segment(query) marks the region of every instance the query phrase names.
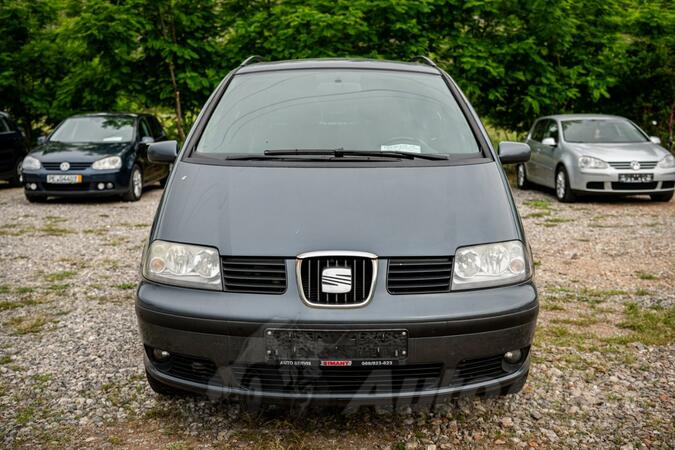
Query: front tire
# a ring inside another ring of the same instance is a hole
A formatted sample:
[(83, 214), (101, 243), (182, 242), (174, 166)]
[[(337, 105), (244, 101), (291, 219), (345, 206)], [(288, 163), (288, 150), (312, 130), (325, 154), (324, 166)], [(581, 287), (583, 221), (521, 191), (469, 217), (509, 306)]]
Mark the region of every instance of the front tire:
[(138, 165), (134, 165), (131, 172), (127, 194), (126, 192), (122, 198), (126, 201), (134, 202), (140, 200), (143, 192), (143, 177), (141, 169)]
[(40, 195), (33, 195), (26, 193), (25, 196), (28, 202), (33, 203), (43, 203), (47, 200), (46, 196)]
[(22, 165), (22, 160), (19, 160), (17, 164), (16, 171), (16, 175), (12, 178), (9, 179), (9, 185), (13, 187), (17, 187), (21, 186), (22, 182), (22, 175), (21, 171)]
[(555, 179), (555, 186), (556, 196), (559, 201), (567, 203), (575, 201), (576, 197), (572, 190), (570, 186), (569, 179), (568, 175), (565, 168), (562, 166), (557, 169)]
[(667, 192), (662, 192), (649, 194), (652, 201), (659, 202), (666, 202), (670, 201), (673, 197), (675, 191), (671, 191)]
[(527, 178), (526, 169), (524, 164), (518, 164), (516, 177), (517, 187), (522, 190), (526, 190), (531, 187), (531, 184)]

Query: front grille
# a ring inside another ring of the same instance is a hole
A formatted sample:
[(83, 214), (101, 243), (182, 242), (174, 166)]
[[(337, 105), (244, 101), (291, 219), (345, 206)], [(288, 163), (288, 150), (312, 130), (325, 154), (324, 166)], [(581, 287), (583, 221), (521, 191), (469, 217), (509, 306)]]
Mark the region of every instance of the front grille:
[(285, 260), (281, 258), (232, 257), (222, 257), (222, 263), (224, 290), (228, 292), (275, 294), (283, 294), (286, 290), (287, 284), (286, 267)]
[(521, 366), (527, 355), (528, 348), (524, 352), (520, 363), (504, 365), (503, 360), (503, 354), (487, 357), (460, 361), (453, 373), (451, 378), (450, 385), (455, 386), (462, 386), (484, 381), (489, 381), (495, 379), (500, 378), (513, 372)]
[(386, 368), (343, 367), (313, 367), (258, 365), (234, 365), (230, 367), (234, 379), (238, 381), (241, 387), (249, 390), (292, 393), (341, 394), (370, 393), (390, 393), (436, 389), (439, 384), (442, 364), (425, 364), (393, 366)]
[(613, 182), (611, 184), (613, 190), (624, 190), (628, 191), (633, 190), (651, 190), (656, 188), (658, 182), (635, 183)]
[[(70, 164), (70, 171), (84, 170), (90, 167), (92, 163), (82, 163), (74, 162)], [(56, 170), (60, 171), (60, 166), (61, 162), (43, 162), (42, 165), (47, 170)]]
[[(363, 304), (369, 300), (374, 283), (374, 278), (376, 274), (376, 260), (368, 257), (345, 255), (322, 256), (301, 258), (297, 260), (299, 276), (305, 301), (320, 306), (332, 307), (338, 306), (357, 306)], [(325, 268), (348, 268), (351, 273), (351, 291), (344, 293), (327, 293), (322, 291), (322, 273)]]
[(96, 190), (88, 183), (66, 184), (59, 184), (45, 183), (41, 185), (45, 191), (77, 191), (77, 192), (90, 190)]
[(175, 377), (200, 383), (208, 384), (214, 382), (217, 372), (216, 364), (209, 360), (191, 356), (172, 354), (168, 362), (158, 363), (157, 368), (161, 371)]
[[(619, 170), (633, 170), (631, 166), (631, 161), (623, 161), (619, 162), (609, 162), (608, 164), (612, 167)], [(639, 161), (640, 166), (640, 170), (647, 170), (654, 169), (657, 163), (656, 161)]]
[(675, 188), (675, 181), (663, 181), (662, 184), (661, 188), (664, 189), (672, 189), (674, 186)]
[(389, 292), (394, 295), (407, 294), (420, 294), (448, 292), (450, 289), (450, 282), (452, 274), (452, 257), (438, 257), (436, 258), (393, 258), (389, 260), (388, 277), (387, 287)]

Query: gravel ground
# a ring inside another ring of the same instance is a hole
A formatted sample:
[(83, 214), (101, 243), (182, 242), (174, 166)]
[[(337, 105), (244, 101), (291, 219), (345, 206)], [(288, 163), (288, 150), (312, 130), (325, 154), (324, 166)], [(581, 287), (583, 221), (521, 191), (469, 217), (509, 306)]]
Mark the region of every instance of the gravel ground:
[(27, 203), (21, 190), (0, 186), (0, 446), (10, 447), (246, 448), (495, 448), (675, 448), (675, 203), (650, 203), (647, 198), (585, 201), (570, 205), (559, 205), (547, 191), (515, 192), (535, 257), (542, 305), (529, 381), (523, 393), (498, 400), (465, 399), (425, 409), (362, 408), (354, 410), (321, 409), (303, 413), (273, 406), (255, 414), (243, 411), (238, 404), (190, 398), (170, 401), (158, 397), (146, 386), (133, 306), (141, 250), (162, 191), (149, 190), (138, 204), (107, 201)]

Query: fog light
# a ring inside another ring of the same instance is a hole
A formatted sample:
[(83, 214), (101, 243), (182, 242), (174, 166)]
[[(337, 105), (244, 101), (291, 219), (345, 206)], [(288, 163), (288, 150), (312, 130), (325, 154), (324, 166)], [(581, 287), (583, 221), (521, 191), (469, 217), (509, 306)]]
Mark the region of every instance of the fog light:
[(511, 350), (513, 351), (509, 351), (504, 354), (504, 359), (507, 363), (512, 364), (518, 363), (520, 360), (522, 356), (522, 352), (519, 350)]
[(37, 188), (37, 187), (36, 183), (28, 183), (27, 186), (30, 190), (36, 190)]
[(101, 190), (105, 189), (105, 184), (103, 183), (98, 183), (97, 187), (100, 191)]
[(109, 182), (106, 184), (106, 188), (108, 189), (112, 189), (113, 187), (113, 183)]
[(170, 355), (171, 354), (167, 351), (155, 348), (152, 353), (155, 360), (159, 362), (165, 361), (169, 359)]

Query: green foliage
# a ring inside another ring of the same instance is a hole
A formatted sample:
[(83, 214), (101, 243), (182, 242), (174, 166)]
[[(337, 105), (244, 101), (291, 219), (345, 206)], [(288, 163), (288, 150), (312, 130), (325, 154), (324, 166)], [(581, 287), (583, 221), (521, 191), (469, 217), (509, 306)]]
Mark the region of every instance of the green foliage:
[(315, 57), (362, 57), (407, 60), (418, 54), (429, 55), (453, 76), (480, 113), (493, 127), (507, 130), (520, 137), (538, 115), (563, 112), (605, 112), (627, 116), (666, 140), (669, 117), (675, 108), (675, 4), (666, 0), (561, 0), (556, 2), (539, 0), (69, 0), (0, 0), (0, 108), (14, 114), (26, 129), (49, 128), (74, 112), (101, 110), (149, 111), (159, 114), (171, 134), (181, 138), (216, 84), (245, 58), (256, 53), (269, 60)]

